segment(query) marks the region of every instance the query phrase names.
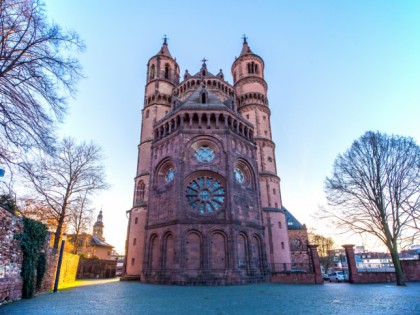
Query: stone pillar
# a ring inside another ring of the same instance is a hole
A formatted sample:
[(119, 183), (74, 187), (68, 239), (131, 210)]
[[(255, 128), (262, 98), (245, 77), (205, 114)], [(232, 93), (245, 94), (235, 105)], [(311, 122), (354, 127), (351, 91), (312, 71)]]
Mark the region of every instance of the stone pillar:
[(320, 261), (319, 256), (317, 250), (318, 245), (308, 245), (309, 250), (315, 275), (315, 279), (314, 279), (316, 284), (322, 284), (324, 283), (322, 273), (321, 274)]
[(345, 245), (341, 245), (344, 247), (348, 266), (349, 276), (349, 282), (352, 283), (359, 283), (359, 277), (356, 264), (354, 250), (354, 246), (356, 245), (351, 244), (347, 244)]

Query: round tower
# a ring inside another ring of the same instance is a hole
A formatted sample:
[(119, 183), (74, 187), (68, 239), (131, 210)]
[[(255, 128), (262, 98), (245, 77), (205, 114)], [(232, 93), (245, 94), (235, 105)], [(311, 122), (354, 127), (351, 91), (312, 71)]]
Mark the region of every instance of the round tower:
[(155, 122), (163, 118), (171, 110), (172, 97), (174, 88), (179, 82), (179, 67), (176, 61), (169, 52), (167, 39), (165, 35), (162, 47), (157, 54), (151, 57), (147, 65), (147, 74), (145, 90), (144, 106), (142, 110), (142, 123), (140, 139), (140, 143), (138, 146), (138, 158), (132, 209), (128, 211), (129, 219), (127, 235), (126, 254), (126, 276), (139, 276), (143, 267), (144, 237), (150, 176), (151, 154), (151, 148), (153, 137), (153, 126)]
[(290, 262), (290, 255), (286, 221), (282, 205), (280, 186), (280, 179), (277, 175), (275, 153), (275, 145), (272, 139), (270, 117), (271, 113), (268, 106), (267, 91), (268, 87), (264, 77), (264, 62), (261, 57), (253, 53), (247, 42), (247, 38), (243, 36), (243, 46), (240, 55), (235, 60), (231, 68), (237, 104), (238, 104), (238, 112), (254, 126), (254, 140), (257, 146), (257, 159), (259, 174), (261, 204), (264, 212), (267, 244), (270, 244), (268, 250), (269, 260), (274, 264), (280, 262), (285, 263)]

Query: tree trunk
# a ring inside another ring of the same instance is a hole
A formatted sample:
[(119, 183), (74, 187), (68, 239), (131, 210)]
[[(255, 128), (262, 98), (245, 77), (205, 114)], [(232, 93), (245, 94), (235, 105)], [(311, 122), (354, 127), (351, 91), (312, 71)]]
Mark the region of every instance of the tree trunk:
[(394, 265), (396, 278), (397, 284), (397, 286), (405, 286), (406, 284), (405, 285), (404, 275), (402, 270), (398, 253), (398, 250), (396, 246), (391, 246), (387, 249), (389, 249), (392, 259)]

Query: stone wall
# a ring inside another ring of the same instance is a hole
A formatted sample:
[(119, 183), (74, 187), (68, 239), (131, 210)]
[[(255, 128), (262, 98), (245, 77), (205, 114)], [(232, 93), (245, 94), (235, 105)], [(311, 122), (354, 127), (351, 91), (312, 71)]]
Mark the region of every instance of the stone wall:
[(273, 283), (277, 283), (296, 284), (313, 284), (318, 283), (317, 278), (315, 273), (272, 273), (271, 275), (270, 282)]
[(70, 253), (64, 252), (62, 262), (59, 281), (59, 288), (61, 285), (73, 283), (76, 279), (79, 261), (79, 255), (72, 254)]
[(2, 208), (0, 208), (0, 305), (7, 302), (22, 298), (21, 297), (22, 293), (23, 280), (20, 275), (23, 256), (23, 254), (20, 248), (20, 240), (15, 239), (14, 235), (22, 233), (23, 229), (23, 224), (20, 218), (13, 215)]
[(92, 258), (80, 258), (77, 273), (77, 279), (98, 279), (111, 278), (116, 277), (116, 270), (117, 260), (104, 260)]
[[(76, 280), (76, 276), (78, 267), (79, 260), (79, 256), (65, 252), (63, 254), (58, 287), (68, 284), (72, 283)], [(54, 287), (58, 261), (59, 255), (59, 251), (48, 247), (47, 256), (47, 269), (43, 281), (41, 288), (39, 292), (51, 291)]]
[[(23, 227), (22, 218), (12, 214), (0, 207), (0, 305), (7, 302), (20, 299), (22, 295), (23, 280), (21, 276), (21, 270), (23, 257), (23, 253), (20, 246), (20, 242), (14, 236), (23, 233)], [(47, 266), (43, 281), (40, 289), (37, 293), (48, 291), (53, 289), (55, 279), (58, 257), (58, 251), (49, 247), (50, 239), (48, 236), (43, 250), (46, 254)], [(62, 265), (59, 285), (70, 283), (75, 281), (79, 257), (68, 253), (64, 253)]]
[[(350, 279), (348, 280), (352, 283), (379, 283), (394, 282), (396, 281), (396, 277), (394, 272), (359, 272), (356, 265), (355, 258), (354, 249), (354, 245), (348, 244), (343, 246), (345, 249)], [(402, 260), (401, 263), (402, 269), (404, 276), (405, 281), (409, 282), (412, 281), (420, 281), (420, 260)]]
[(406, 281), (420, 281), (420, 259), (416, 259), (418, 260), (402, 260), (401, 263), (402, 268), (405, 278)]

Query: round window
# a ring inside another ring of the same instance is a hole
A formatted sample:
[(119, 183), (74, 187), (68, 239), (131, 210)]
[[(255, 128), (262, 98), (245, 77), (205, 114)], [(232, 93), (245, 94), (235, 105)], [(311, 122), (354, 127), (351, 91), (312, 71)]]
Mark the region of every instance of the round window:
[(200, 148), (195, 151), (194, 156), (199, 162), (204, 163), (208, 163), (213, 160), (216, 155), (214, 151), (208, 146), (206, 145), (202, 145)]
[(221, 208), (224, 202), (225, 196), (225, 190), (221, 183), (215, 179), (209, 176), (203, 176), (197, 178), (193, 180), (187, 185), (186, 190), (186, 198), (188, 203), (194, 212), (201, 214), (210, 214), (216, 211)]
[(244, 173), (240, 170), (242, 169), (236, 168), (235, 167), (234, 172), (235, 178), (238, 183), (242, 184), (244, 181), (244, 177), (245, 179)]
[(170, 182), (174, 179), (175, 173), (174, 169), (172, 168), (170, 168), (166, 173), (165, 178), (166, 182)]

